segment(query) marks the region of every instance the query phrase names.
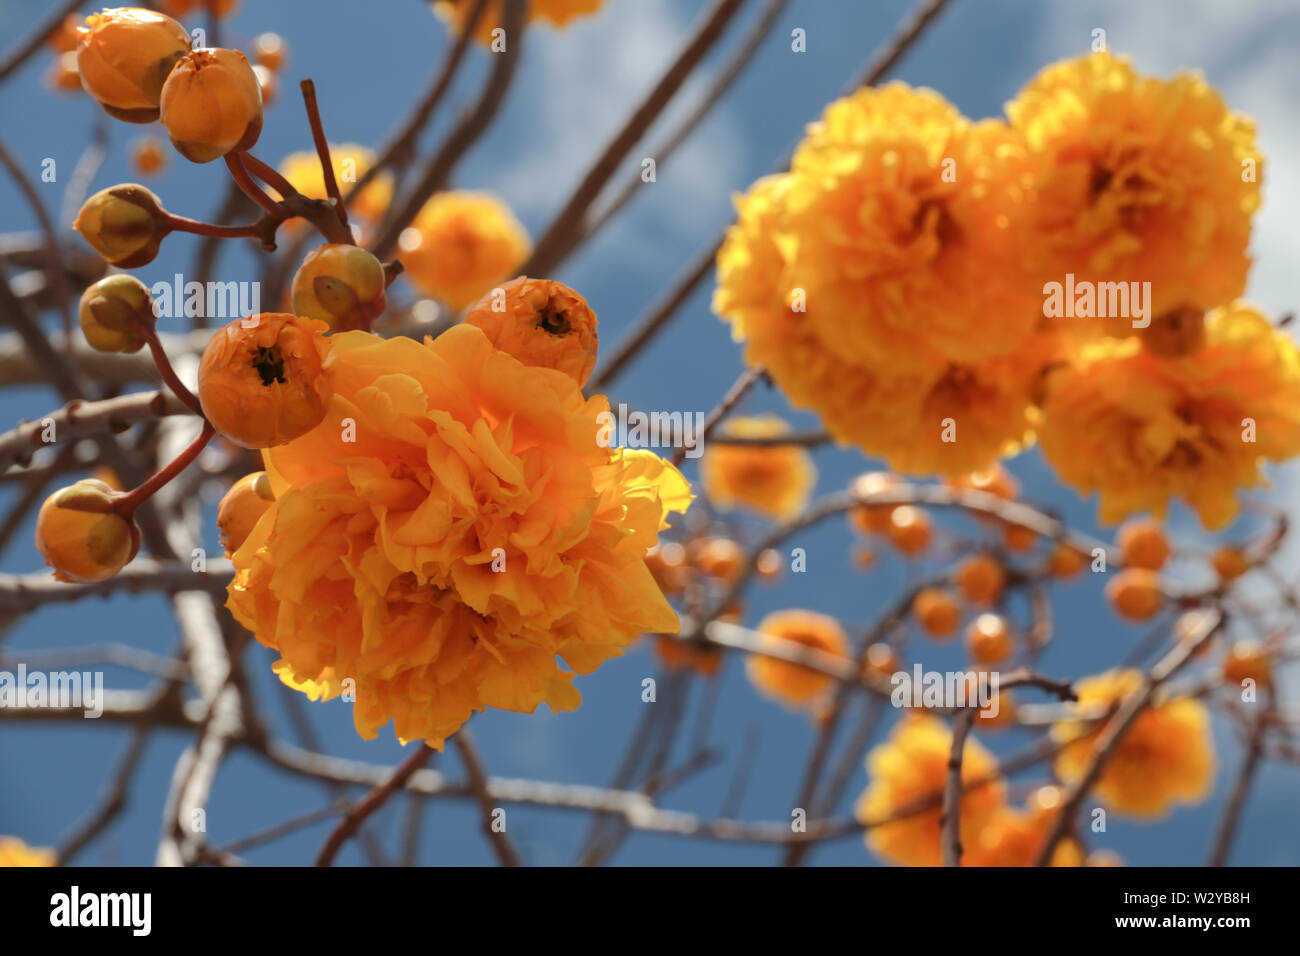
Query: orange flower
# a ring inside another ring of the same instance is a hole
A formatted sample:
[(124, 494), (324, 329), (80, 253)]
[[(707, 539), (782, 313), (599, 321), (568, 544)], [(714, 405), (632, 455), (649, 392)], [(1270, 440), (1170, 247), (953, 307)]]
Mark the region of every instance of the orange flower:
[[(866, 844), (873, 853), (891, 862), (912, 866), (938, 866), (942, 863), (940, 807), (952, 745), (952, 733), (942, 721), (930, 715), (908, 714), (896, 724), (889, 740), (871, 750), (867, 759), (869, 785), (858, 801), (854, 812), (858, 820), (868, 825)], [(1000, 779), (972, 787), (997, 771), (997, 760), (971, 736), (963, 748), (962, 781), (969, 787), (960, 800), (961, 839), (965, 847), (976, 846), (978, 834), (1004, 806), (1005, 786)], [(931, 800), (929, 807), (886, 823), (891, 816), (914, 808)]]
[(1085, 494), (1100, 492), (1100, 520), (1110, 524), (1142, 510), (1163, 518), (1171, 498), (1183, 497), (1210, 531), (1225, 527), (1238, 513), (1237, 489), (1263, 484), (1263, 461), (1284, 461), (1300, 453), (1300, 350), (1287, 334), (1250, 306), (1237, 301), (1206, 316), (1206, 344), (1194, 354), (1171, 358), (1153, 354), (1134, 339), (1099, 341), (1079, 351), (1072, 366), (1053, 371), (1047, 381), (1040, 440), (1043, 453), (1063, 481)]
[(94, 479), (83, 479), (70, 486), (60, 489), (46, 499), (38, 514), (35, 535), (36, 547), (58, 580), (72, 582), (84, 582), (105, 580), (117, 574), (137, 553), (140, 545), (140, 533), (135, 524), (114, 511), (114, 491), (107, 483)]
[(324, 337), (326, 324), (288, 314), (264, 313), (244, 319), (237, 319), (216, 332), (204, 350), (198, 373), (199, 399), (205, 416), (222, 435), (243, 447), (264, 448), (288, 442), (315, 428), (324, 419), (331, 392), (330, 344)]
[(156, 257), (161, 243), (171, 229), (159, 198), (144, 186), (136, 184), (121, 184), (96, 192), (84, 202), (73, 226), (94, 249), (110, 263), (124, 269), (135, 268), (149, 263)]
[(55, 851), (30, 847), (16, 837), (0, 837), (0, 868), (19, 867), (53, 867), (56, 863), (57, 857)]
[(237, 551), (252, 531), (260, 517), (267, 512), (275, 499), (266, 472), (256, 472), (244, 476), (234, 483), (224, 496), (218, 506), (217, 523), (221, 533), (221, 543), (228, 555)]
[[(525, 24), (542, 18), (557, 28), (563, 28), (570, 20), (596, 12), (605, 0), (529, 0), (525, 13)], [(436, 0), (434, 7), (435, 13), (447, 22), (459, 33), (464, 27), (475, 4), (475, 0)], [(502, 0), (490, 0), (484, 12), (480, 17), (473, 35), (478, 42), (487, 45), (493, 40), (493, 31), (502, 25)]]
[(168, 16), (140, 8), (112, 8), (86, 18), (87, 30), (78, 37), (77, 62), (83, 88), (113, 117), (130, 122), (150, 123), (159, 117), (160, 97), (164, 83), (176, 63), (190, 51), (190, 38), (183, 26)]
[(259, 139), (263, 122), (262, 97), (257, 77), (242, 52), (218, 48), (193, 50), (175, 66), (163, 87), (160, 101), (161, 121), (176, 149), (193, 162), (206, 163), (231, 153), (250, 149)]
[(453, 191), (436, 194), (421, 209), (411, 226), (402, 232), (399, 242), (405, 273), (418, 288), (458, 311), (474, 302), (518, 268), (528, 256), (531, 244), (526, 233), (508, 208), (491, 194)]
[[(719, 508), (725, 511), (742, 504), (777, 519), (788, 519), (802, 510), (816, 482), (817, 471), (806, 448), (795, 445), (745, 446), (714, 442), (706, 451), (701, 462), (701, 476), (707, 497)], [(777, 416), (766, 415), (754, 417), (737, 417), (727, 420), (722, 430), (727, 436), (741, 438), (774, 438), (788, 433), (789, 425)]]
[[(488, 707), (530, 713), (542, 702), (559, 712), (579, 706), (572, 673), (590, 673), (643, 633), (675, 633), (680, 625), (643, 560), (670, 511), (685, 511), (690, 488), (675, 469), (649, 452), (601, 447), (595, 439), (598, 414), (609, 407), (603, 396), (585, 399), (569, 375), (524, 365), (494, 347), (476, 327), (459, 326), (424, 342), (347, 331), (332, 336), (334, 389), (324, 421), (299, 439), (263, 452), (276, 501), (232, 558), (237, 571), (227, 602), (238, 620), (282, 656), (276, 668), (285, 682), (318, 696), (337, 697), (347, 680), (355, 691), (354, 722), (360, 735), (370, 739), (390, 719), (400, 740), (423, 740), (437, 748), (474, 712)], [(353, 425), (355, 441), (342, 440), (347, 424)]]
[[(281, 161), (277, 169), (303, 195), (309, 198), (324, 199), (329, 197), (318, 156), (313, 150), (291, 153)], [(330, 144), (331, 165), (342, 194), (346, 196), (374, 164), (376, 157), (372, 149), (353, 143)], [(382, 216), (391, 201), (393, 190), (393, 179), (389, 173), (380, 173), (373, 178), (347, 204), (348, 212), (373, 222)], [(299, 220), (285, 224), (306, 228)]]
[(133, 353), (146, 345), (148, 334), (155, 328), (156, 320), (149, 291), (140, 281), (124, 273), (118, 273), (99, 280), (88, 287), (82, 295), (78, 307), (78, 320), (87, 342), (98, 351)]
[(292, 287), (292, 306), (295, 314), (325, 322), (332, 331), (367, 329), (372, 321), (382, 315), (387, 306), (386, 279), (383, 266), (375, 256), (360, 247), (343, 243), (331, 243), (320, 246), (305, 257), (294, 276)]
[[(1044, 786), (1031, 796), (1024, 811), (1009, 807), (999, 809), (979, 831), (973, 843), (963, 846), (962, 866), (978, 867), (1026, 867), (1034, 865), (1048, 835), (1061, 802), (1060, 787)], [(1067, 837), (1058, 842), (1049, 865), (1071, 867), (1084, 865), (1083, 850), (1076, 841)], [(1041, 794), (1051, 794), (1049, 800), (1056, 801), (1045, 806)]]
[(552, 280), (540, 280), (519, 276), (488, 292), (467, 312), (464, 322), (482, 329), (496, 347), (512, 355), (526, 365), (558, 369), (573, 377), (583, 387), (595, 366), (598, 347), (597, 318), (585, 299), (570, 287)]
[[(1252, 216), (1260, 202), (1263, 159), (1256, 142), (1253, 120), (1231, 112), (1200, 74), (1180, 74), (1167, 81), (1138, 74), (1127, 59), (1101, 52), (1049, 66), (1033, 79), (1005, 109), (1014, 129), (1022, 135), (1038, 190), (1038, 201), (1032, 205), (1034, 241), (1023, 247), (1027, 256), (1036, 257), (1045, 276), (1062, 283), (1067, 272), (1089, 281), (1149, 282), (1151, 318), (1189, 305), (1205, 311), (1242, 294), (1250, 261), (1247, 254)], [(1134, 334), (1130, 318), (1106, 325), (1110, 334)], [(1245, 175), (1248, 160), (1255, 175)]]
[[(1196, 803), (1208, 797), (1213, 780), (1214, 756), (1208, 711), (1199, 700), (1184, 697), (1154, 701), (1136, 719), (1101, 772), (1094, 791), (1115, 810), (1140, 817), (1159, 817), (1177, 803)], [(1069, 718), (1052, 726), (1052, 739), (1065, 745), (1055, 763), (1056, 774), (1067, 784), (1079, 780), (1092, 760), (1098, 739), (1111, 718), (1091, 723)], [(1136, 670), (1116, 670), (1080, 681), (1076, 686), (1079, 710), (1104, 712), (1140, 689), (1145, 678)]]
[[(795, 709), (810, 709), (819, 704), (832, 685), (832, 677), (802, 665), (754, 653), (747, 659), (747, 675), (760, 692)], [(841, 658), (848, 659), (850, 642), (836, 619), (815, 612), (803, 610), (788, 610), (770, 614), (759, 623), (758, 629), (778, 646), (782, 642), (788, 642)]]

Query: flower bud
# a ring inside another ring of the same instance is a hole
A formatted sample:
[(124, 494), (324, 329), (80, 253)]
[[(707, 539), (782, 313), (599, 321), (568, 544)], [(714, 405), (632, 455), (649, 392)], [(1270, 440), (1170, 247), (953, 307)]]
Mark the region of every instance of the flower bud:
[(66, 93), (83, 93), (79, 72), (76, 63), (76, 53), (63, 53), (56, 55), (46, 76), (46, 83), (49, 88)]
[(177, 150), (192, 162), (205, 163), (220, 158), (233, 151), (247, 150), (257, 142), (263, 123), (262, 100), (258, 79), (242, 52), (219, 48), (193, 50), (177, 64), (163, 86), (160, 103), (162, 123)]
[(49, 36), (47, 40), (48, 46), (57, 54), (72, 53), (75, 61), (75, 56), (81, 35), (85, 29), (81, 25), (82, 20), (75, 12), (66, 16)]
[(162, 240), (172, 229), (158, 197), (145, 187), (137, 184), (121, 184), (97, 192), (84, 203), (73, 226), (99, 254), (112, 264), (124, 268), (135, 268), (149, 263), (156, 257)]
[(78, 40), (77, 60), (82, 86), (111, 115), (124, 121), (146, 123), (158, 119), (160, 95), (166, 79), (176, 63), (190, 51), (190, 37), (180, 24), (168, 16), (141, 8), (112, 8), (86, 18), (87, 29)]
[(306, 255), (292, 282), (292, 307), (295, 314), (326, 322), (333, 331), (367, 329), (371, 321), (382, 315), (386, 307), (386, 284), (383, 266), (375, 256), (361, 247), (345, 244), (325, 244)]
[(570, 375), (582, 387), (595, 367), (598, 346), (597, 319), (584, 298), (564, 284), (550, 280), (536, 280), (521, 276), (489, 291), (466, 315), (465, 322), (482, 329), (497, 348), (512, 355), (525, 365), (553, 368)]
[(273, 72), (278, 72), (284, 65), (287, 54), (287, 46), (281, 36), (273, 32), (265, 32), (256, 37), (254, 43), (254, 56), (257, 64), (265, 67)]
[(324, 323), (284, 313), (264, 313), (245, 319), (237, 319), (216, 332), (203, 352), (198, 375), (199, 399), (205, 416), (222, 435), (242, 447), (263, 448), (287, 443), (316, 427), (324, 418), (332, 392), (332, 361)]
[(221, 535), (221, 543), (227, 554), (231, 555), (241, 547), (262, 515), (269, 509), (274, 500), (274, 495), (266, 472), (255, 472), (241, 478), (231, 486), (218, 505), (217, 522)]
[(35, 538), (37, 548), (57, 579), (70, 582), (84, 582), (104, 580), (113, 576), (137, 554), (140, 544), (140, 532), (133, 522), (114, 511), (113, 489), (104, 482), (94, 479), (83, 479), (50, 495), (43, 504), (38, 515)]
[(86, 339), (93, 349), (104, 352), (135, 352), (144, 346), (156, 321), (152, 300), (147, 288), (138, 280), (128, 274), (120, 273), (100, 279), (86, 289), (81, 298), (78, 309), (78, 319)]
[(163, 144), (157, 137), (147, 136), (137, 140), (132, 147), (131, 159), (133, 167), (141, 174), (147, 176), (153, 176), (160, 173), (165, 169), (167, 162)]

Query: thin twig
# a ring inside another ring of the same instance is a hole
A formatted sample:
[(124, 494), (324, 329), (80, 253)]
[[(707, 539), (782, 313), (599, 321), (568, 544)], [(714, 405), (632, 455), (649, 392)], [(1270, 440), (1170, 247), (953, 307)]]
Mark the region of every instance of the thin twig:
[(466, 770), (471, 790), (477, 800), (482, 816), (483, 831), (502, 866), (517, 867), (521, 865), (521, 860), (504, 828), (497, 828), (495, 816), (498, 811), (488, 790), (487, 776), (467, 728), (462, 727), (453, 739), (457, 746)]
[(379, 810), (395, 792), (403, 788), (412, 775), (428, 761), (433, 751), (422, 742), (417, 742), (415, 751), (395, 770), (387, 781), (376, 787), (343, 817), (344, 818), (330, 835), (316, 858), (315, 865), (319, 867), (331, 867), (338, 852), (347, 840), (356, 833), (366, 819)]

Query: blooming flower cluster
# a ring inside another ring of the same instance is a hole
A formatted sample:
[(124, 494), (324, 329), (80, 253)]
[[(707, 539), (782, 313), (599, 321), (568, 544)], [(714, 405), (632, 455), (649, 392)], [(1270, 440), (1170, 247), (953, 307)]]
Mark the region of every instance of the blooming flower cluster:
[[(737, 200), (738, 217), (718, 255), (714, 308), (745, 343), (747, 360), (766, 369), (795, 405), (818, 411), (833, 437), (884, 458), (898, 471), (955, 475), (984, 469), (1038, 437), (1063, 480), (1085, 493), (1100, 492), (1104, 521), (1146, 508), (1161, 514), (1175, 496), (1189, 500), (1209, 527), (1220, 527), (1236, 513), (1236, 490), (1258, 482), (1260, 463), (1300, 454), (1300, 354), (1288, 337), (1241, 301), (1250, 262), (1247, 250), (1263, 165), (1250, 120), (1232, 112), (1198, 75), (1180, 75), (1167, 81), (1139, 75), (1124, 58), (1097, 53), (1048, 68), (1006, 106), (1006, 120), (968, 121), (935, 92), (898, 84), (862, 89), (831, 104), (798, 145), (789, 172), (761, 180)], [(1049, 305), (1049, 289), (1077, 278), (1092, 303), (1065, 318)]]

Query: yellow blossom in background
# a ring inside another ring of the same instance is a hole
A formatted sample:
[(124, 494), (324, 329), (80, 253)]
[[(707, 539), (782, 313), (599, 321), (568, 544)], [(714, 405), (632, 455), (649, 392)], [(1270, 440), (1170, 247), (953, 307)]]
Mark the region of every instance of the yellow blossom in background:
[[(1034, 865), (1051, 828), (1052, 816), (1005, 807), (999, 809), (977, 833), (973, 842), (963, 846), (962, 865), (977, 867), (1026, 867)], [(1053, 853), (1050, 865), (1070, 867), (1083, 865), (1083, 851), (1076, 841), (1066, 838), (1060, 841)]]
[[(1233, 113), (1199, 74), (1182, 73), (1167, 81), (1139, 75), (1127, 59), (1100, 52), (1047, 67), (1005, 108), (1013, 128), (1022, 135), (1031, 163), (1037, 191), (1031, 242), (1025, 247), (1044, 279), (1062, 282), (1067, 272), (1084, 281), (1150, 282), (1153, 317), (1187, 306), (1205, 310), (1227, 303), (1243, 293), (1250, 259), (1247, 254), (1253, 212), (1259, 207), (1263, 160), (1256, 144), (1253, 120)], [(1110, 335), (1133, 332), (1128, 318), (1106, 327)]]
[[(1215, 761), (1209, 714), (1204, 704), (1195, 698), (1183, 697), (1158, 701), (1142, 711), (1103, 768), (1094, 792), (1114, 810), (1140, 817), (1159, 817), (1178, 803), (1199, 803), (1209, 795), (1213, 782)], [(1072, 719), (1059, 722), (1051, 730), (1053, 740), (1066, 745), (1057, 758), (1054, 769), (1061, 780), (1071, 784), (1081, 778), (1093, 758), (1098, 739), (1109, 721), (1088, 722)], [(1078, 708), (1084, 712), (1112, 708), (1141, 688), (1144, 678), (1137, 670), (1114, 670), (1077, 683)]]
[(1041, 294), (1019, 270), (1025, 183), (1020, 147), (1004, 123), (972, 123), (935, 91), (893, 83), (880, 88), (866, 87), (829, 105), (798, 146), (791, 165), (789, 189), (774, 236), (784, 263), (778, 286), (787, 297), (797, 289), (806, 297), (808, 320), (827, 347), (855, 363), (878, 369), (927, 369), (953, 361), (967, 363), (1009, 354), (1033, 328), (1041, 311)]
[(400, 236), (399, 247), (405, 273), (418, 288), (459, 311), (514, 273), (531, 252), (531, 243), (524, 229), (507, 206), (491, 194), (453, 191), (436, 194), (422, 208), (411, 225)]
[[(308, 198), (323, 199), (328, 198), (320, 161), (315, 151), (303, 151), (289, 154), (279, 163), (278, 170), (298, 191)], [(356, 183), (369, 171), (376, 159), (374, 152), (367, 147), (352, 143), (330, 144), (331, 165), (341, 194), (346, 197)], [(348, 211), (361, 218), (373, 222), (378, 221), (389, 205), (393, 192), (393, 179), (389, 173), (380, 173), (355, 196), (348, 205)], [(270, 190), (277, 198), (281, 198), (277, 192)]]
[(1083, 494), (1100, 493), (1100, 520), (1109, 524), (1146, 509), (1163, 518), (1171, 498), (1184, 498), (1210, 531), (1224, 527), (1238, 514), (1237, 490), (1263, 484), (1262, 461), (1283, 461), (1300, 453), (1300, 352), (1288, 336), (1251, 307), (1235, 302), (1206, 317), (1206, 342), (1200, 350), (1182, 357), (1154, 355), (1134, 339), (1100, 341), (1083, 349), (1076, 364), (1054, 371), (1048, 380), (1040, 438), (1044, 454), (1062, 480)]
[(301, 438), (263, 453), (275, 500), (236, 553), (228, 605), (238, 620), (283, 657), (276, 670), (287, 684), (330, 699), (353, 681), (355, 728), (368, 739), (391, 718), (397, 737), (439, 747), (474, 712), (489, 707), (528, 713), (544, 702), (557, 712), (579, 706), (573, 673), (590, 673), (644, 632), (674, 633), (680, 625), (643, 560), (670, 512), (686, 510), (690, 488), (674, 467), (649, 452), (606, 448), (597, 443), (598, 416), (609, 409), (603, 396), (584, 399), (574, 379), (560, 371), (525, 366), (492, 346), (480, 328), (459, 326), (423, 343), (350, 331), (333, 335), (334, 391), (324, 422)]
[(0, 868), (17, 867), (53, 867), (57, 861), (54, 850), (29, 847), (20, 838), (0, 836)]
[[(746, 662), (748, 678), (762, 694), (797, 709), (813, 708), (820, 703), (834, 684), (829, 675), (802, 665), (759, 654), (752, 654)], [(757, 629), (776, 645), (787, 642), (847, 660), (850, 648), (848, 639), (839, 623), (832, 617), (811, 611), (795, 609), (771, 613), (760, 622)]]
[[(777, 519), (789, 518), (801, 511), (816, 483), (817, 471), (806, 448), (794, 445), (750, 446), (725, 444), (715, 441), (708, 445), (701, 462), (701, 478), (706, 495), (714, 505), (724, 510), (744, 505)], [(778, 438), (790, 432), (788, 424), (777, 416), (766, 415), (753, 417), (737, 417), (727, 420), (721, 430), (727, 436), (738, 438)]]
[[(563, 28), (573, 19), (595, 13), (605, 0), (527, 0), (524, 18), (527, 25), (541, 19), (558, 28)], [(436, 0), (434, 7), (435, 13), (458, 32), (462, 30), (475, 5), (475, 0)], [(502, 0), (489, 0), (487, 7), (477, 23), (473, 36), (479, 43), (488, 44), (493, 40), (492, 31), (501, 26), (503, 13)]]
[[(928, 714), (907, 714), (895, 726), (889, 740), (872, 749), (867, 758), (868, 786), (855, 805), (856, 819), (870, 826), (866, 833), (866, 844), (873, 853), (891, 862), (911, 866), (937, 866), (942, 863), (940, 805), (952, 744), (952, 730), (942, 721)], [(997, 773), (997, 760), (971, 736), (963, 749), (962, 780), (970, 788), (963, 796), (960, 803), (961, 839), (965, 847), (975, 846), (979, 832), (1005, 807), (1005, 784), (999, 779), (977, 787), (971, 785)], [(914, 807), (930, 799), (934, 805), (889, 823), (882, 823), (894, 815)]]
[[(1014, 454), (1032, 439), (1043, 371), (1060, 357), (1056, 336), (1030, 331), (1041, 301), (980, 306), (977, 295), (963, 313), (967, 337), (981, 340), (977, 351), (1005, 350), (989, 358), (948, 361), (938, 349), (960, 351), (961, 332), (950, 317), (934, 326), (904, 321), (912, 313), (905, 304), (899, 307), (899, 325), (881, 329), (881, 316), (854, 305), (853, 283), (834, 296), (819, 296), (805, 288), (807, 312), (792, 308), (791, 291), (830, 266), (792, 267), (792, 250), (811, 248), (786, 226), (800, 194), (808, 190), (794, 173), (762, 179), (737, 201), (738, 217), (719, 253), (714, 311), (731, 322), (734, 338), (745, 341), (747, 363), (765, 367), (794, 406), (817, 411), (833, 438), (885, 459), (898, 471), (954, 475), (987, 469), (1000, 457)], [(837, 327), (843, 339), (858, 332), (865, 336), (856, 351), (829, 330)], [(929, 281), (943, 286), (947, 279), (926, 272), (924, 295), (929, 295)], [(858, 270), (846, 253), (839, 260), (849, 276)], [(869, 359), (877, 335), (882, 353)], [(809, 221), (804, 229), (815, 232), (818, 223)], [(977, 272), (995, 269), (987, 262)]]

